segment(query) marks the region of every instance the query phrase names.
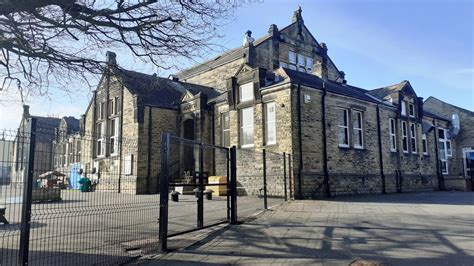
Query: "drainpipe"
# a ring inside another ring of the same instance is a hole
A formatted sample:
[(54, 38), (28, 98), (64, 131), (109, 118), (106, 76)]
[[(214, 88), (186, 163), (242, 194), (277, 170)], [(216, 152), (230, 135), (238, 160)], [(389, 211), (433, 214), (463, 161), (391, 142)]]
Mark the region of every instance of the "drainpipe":
[(433, 120), (434, 130), (434, 134), (435, 142), (434, 140), (435, 145), (435, 149), (436, 169), (436, 174), (438, 178), (438, 189), (442, 191), (443, 189), (444, 191), (444, 181), (443, 176), (440, 170), (441, 168), (440, 164), (439, 151), (439, 142), (438, 144), (439, 138), (438, 133), (438, 129), (437, 125), (436, 120)]
[(299, 142), (300, 152), (299, 157), (299, 161), (298, 184), (298, 196), (301, 200), (302, 196), (302, 186), (301, 182), (302, 180), (303, 160), (303, 156), (302, 135), (302, 131), (301, 110), (301, 87), (299, 83), (297, 88), (298, 90), (297, 107), (298, 105), (298, 128)]
[(323, 165), (324, 177), (323, 181), (324, 185), (324, 196), (329, 198), (330, 197), (331, 197), (329, 181), (328, 159), (327, 142), (327, 128), (326, 107), (326, 101), (327, 91), (326, 84), (323, 80), (322, 88), (323, 86), (322, 107), (322, 117), (323, 135)]
[(147, 161), (147, 193), (150, 193), (150, 186), (149, 186), (151, 179), (151, 152), (152, 142), (151, 144), (152, 138), (152, 110), (151, 106), (149, 106), (148, 123), (148, 134), (147, 138), (148, 138)]
[(386, 182), (384, 172), (383, 155), (382, 146), (381, 131), (380, 112), (380, 108), (378, 104), (377, 105), (376, 109), (377, 113), (377, 123), (378, 137), (379, 155), (380, 173), (382, 181), (382, 194), (386, 194)]
[(121, 193), (121, 183), (122, 175), (123, 171), (122, 171), (123, 151), (123, 117), (124, 117), (123, 113), (124, 107), (123, 108), (124, 100), (124, 87), (122, 83), (121, 88), (120, 107), (120, 119), (119, 123), (120, 127), (119, 148), (120, 153), (119, 162), (119, 170), (118, 189), (118, 193)]

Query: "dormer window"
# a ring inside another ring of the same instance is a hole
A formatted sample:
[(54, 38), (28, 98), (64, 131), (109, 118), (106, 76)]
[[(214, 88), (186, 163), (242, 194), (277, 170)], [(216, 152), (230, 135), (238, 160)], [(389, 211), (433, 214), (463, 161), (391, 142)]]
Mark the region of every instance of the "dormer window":
[(239, 87), (239, 93), (240, 97), (239, 98), (240, 102), (242, 102), (249, 101), (254, 99), (253, 84), (253, 82), (249, 82), (249, 83), (244, 84)]
[(405, 101), (401, 101), (401, 115), (407, 116), (406, 115), (406, 103)]
[(415, 117), (415, 111), (414, 104), (409, 103), (411, 104), (407, 105), (409, 106), (409, 116), (411, 117)]

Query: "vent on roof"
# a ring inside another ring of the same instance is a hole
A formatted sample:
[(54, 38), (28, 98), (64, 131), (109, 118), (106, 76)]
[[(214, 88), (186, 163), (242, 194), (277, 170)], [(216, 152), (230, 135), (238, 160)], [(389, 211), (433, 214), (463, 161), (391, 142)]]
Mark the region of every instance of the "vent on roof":
[(175, 75), (172, 74), (168, 76), (169, 79), (175, 81), (179, 81), (179, 78)]
[(453, 114), (451, 118), (451, 120), (450, 135), (451, 139), (456, 137), (459, 133), (460, 129), (460, 119), (458, 114)]

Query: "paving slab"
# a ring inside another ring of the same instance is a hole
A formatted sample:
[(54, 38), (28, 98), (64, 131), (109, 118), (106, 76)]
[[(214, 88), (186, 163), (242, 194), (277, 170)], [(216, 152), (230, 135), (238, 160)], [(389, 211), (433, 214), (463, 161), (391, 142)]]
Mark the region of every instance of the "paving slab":
[(345, 197), (327, 200), (314, 200), (294, 201), (262, 214), (254, 221), (234, 226), (223, 226), (196, 236), (193, 244), (169, 253), (149, 257), (135, 263), (146, 265), (226, 265), (230, 264), (243, 265), (420, 265), (474, 265), (474, 192), (430, 192), (420, 193)]

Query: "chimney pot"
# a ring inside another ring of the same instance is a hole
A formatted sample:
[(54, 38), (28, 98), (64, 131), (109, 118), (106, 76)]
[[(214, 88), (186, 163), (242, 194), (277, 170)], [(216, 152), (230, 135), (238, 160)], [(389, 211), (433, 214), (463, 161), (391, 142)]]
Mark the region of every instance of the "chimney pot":
[(253, 44), (254, 39), (255, 38), (251, 37), (252, 32), (249, 30), (247, 31), (246, 32), (244, 36), (243, 43), (244, 48), (246, 46), (254, 45)]

